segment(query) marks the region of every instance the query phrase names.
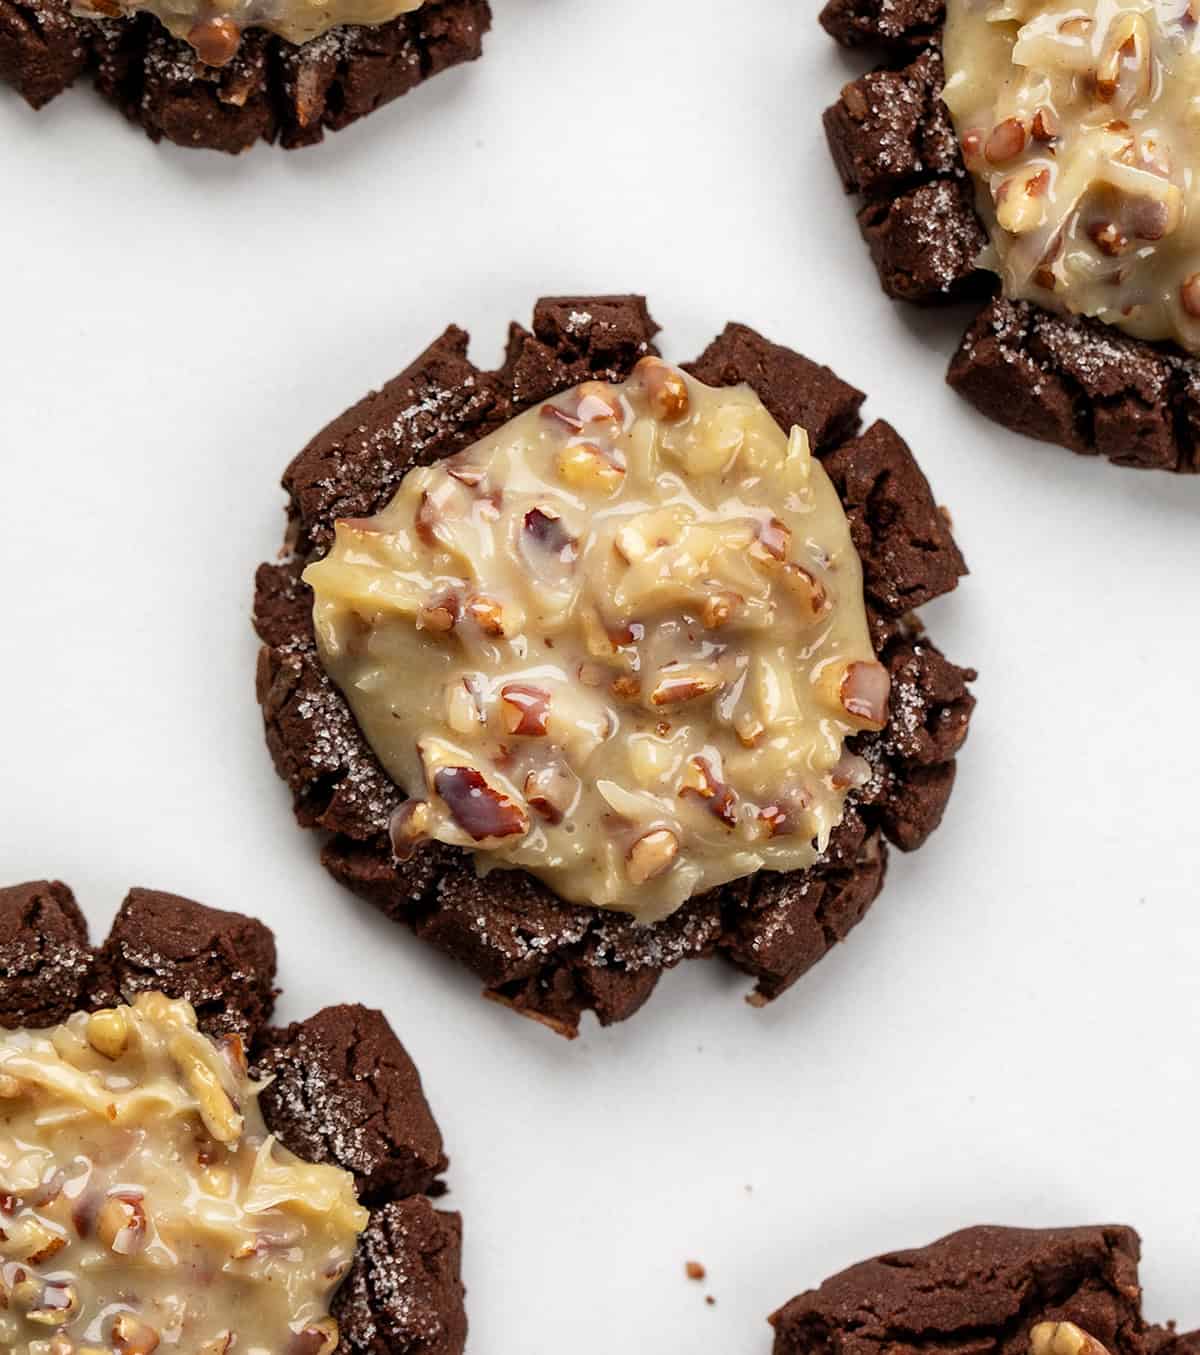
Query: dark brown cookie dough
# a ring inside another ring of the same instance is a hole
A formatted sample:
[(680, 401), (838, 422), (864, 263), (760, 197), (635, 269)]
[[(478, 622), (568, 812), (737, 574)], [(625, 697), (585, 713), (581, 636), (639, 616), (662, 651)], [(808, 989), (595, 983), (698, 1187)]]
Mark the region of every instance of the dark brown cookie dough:
[(165, 138), (182, 146), (238, 153), (261, 139), (294, 148), (320, 142), (326, 130), (339, 130), (451, 66), (479, 57), (491, 20), (488, 0), (435, 0), (382, 26), (343, 26), (300, 46), (258, 30), (249, 30), (236, 57), (222, 68), (201, 63), (188, 43), (174, 37), (149, 14), (111, 21), (74, 18), (67, 0), (0, 0), (0, 80), (12, 84), (34, 109), (43, 106), (83, 74), (90, 74), (98, 90), (155, 141)]
[(944, 16), (944, 0), (828, 0), (820, 15), (820, 21), (830, 35), (846, 46), (879, 45), (896, 49), (901, 52), (920, 46), (940, 29)]
[(343, 1333), (338, 1355), (459, 1355), (465, 1344), (467, 1328), (461, 1279), (461, 1216), (434, 1209), (427, 1199), (415, 1197), (391, 1202), (374, 1211), (349, 1274), (335, 1297), (332, 1308)]
[(1083, 452), (1097, 452), (1124, 466), (1182, 471), (1198, 470), (1196, 433), (1200, 427), (1200, 363), (1089, 320), (1069, 321), (1026, 303), (996, 299), (983, 309), (968, 330), (950, 366), (947, 380), (977, 407), (1015, 430)]
[(687, 370), (709, 385), (749, 382), (781, 425), (803, 424), (845, 502), (866, 575), (868, 607), (875, 647), (894, 675), (892, 720), (883, 732), (856, 741), (876, 773), (848, 811), (821, 863), (805, 873), (760, 875), (695, 898), (663, 922), (645, 927), (620, 914), (567, 904), (526, 873), (504, 870), (481, 882), (467, 853), (432, 841), (404, 863), (395, 861), (387, 835), (388, 816), (404, 796), (383, 772), (315, 652), (309, 591), (299, 578), (307, 563), (325, 552), (338, 517), (367, 515), (383, 507), (411, 466), (432, 462), (479, 439), (525, 408), (591, 377), (621, 381), (653, 346), (656, 327), (641, 297), (545, 298), (535, 308), (532, 330), (513, 325), (504, 364), (495, 372), (479, 370), (467, 358), (467, 334), (453, 326), (399, 376), (336, 419), (301, 452), (283, 476), (289, 497), (288, 558), (258, 570), (254, 621), (262, 641), (257, 684), (269, 748), (303, 826), (323, 830), (322, 862), (337, 879), (471, 968), (485, 983), (485, 995), (570, 1036), (589, 1009), (605, 1024), (628, 1018), (648, 999), (661, 973), (685, 958), (719, 953), (756, 979), (755, 1003), (774, 999), (848, 934), (880, 891), (887, 863), (886, 838), (906, 851), (919, 846), (941, 821), (974, 702), (966, 686), (975, 674), (948, 663), (923, 636), (911, 608), (954, 587), (966, 566), (907, 446), (889, 426), (878, 422), (859, 437), (862, 394), (828, 370), (740, 325), (730, 325)]
[(1138, 1273), (1140, 1242), (1133, 1229), (1117, 1226), (1038, 1230), (981, 1226), (954, 1233), (925, 1248), (889, 1254), (855, 1265), (789, 1302), (769, 1319), (775, 1328), (775, 1355), (878, 1355), (901, 1350), (912, 1355), (1029, 1355), (1031, 1328), (1041, 1322), (1071, 1322), (1101, 1343), (1111, 1355), (1158, 1355), (1169, 1348), (1176, 1355), (1194, 1347), (1198, 1336), (1178, 1336), (1171, 1327), (1151, 1326), (1143, 1321)]
[(285, 1145), (309, 1161), (331, 1163), (354, 1172), (360, 1198), (372, 1213), (350, 1273), (334, 1300), (341, 1329), (340, 1355), (462, 1355), (467, 1328), (460, 1272), (462, 1217), (435, 1209), (427, 1197), (445, 1193), (440, 1178), (447, 1165), (439, 1130), (424, 1095), (416, 1068), (383, 1015), (360, 1006), (329, 1007), (286, 1029), (268, 1027), (275, 991), (275, 939), (266, 925), (242, 914), (212, 909), (184, 898), (145, 889), (131, 889), (102, 948), (89, 948), (86, 923), (67, 885), (41, 881), (0, 889), (0, 1026), (39, 1028), (58, 1023), (75, 1010), (95, 1009), (155, 989), (193, 1003), (202, 1028), (214, 1035), (237, 1032), (252, 1050), (254, 1074), (275, 1079), (260, 1101), (267, 1125)]
[(274, 937), (265, 925), (249, 917), (210, 908), (168, 893), (134, 888), (128, 894), (98, 955), (90, 989), (91, 1004), (102, 1006), (131, 1001), (139, 992), (156, 991), (192, 1002), (202, 1028), (213, 1034), (235, 1032), (246, 1038), (268, 1021), (274, 1006), (276, 957)]
[(382, 1014), (354, 1004), (328, 1008), (283, 1030), (269, 1030), (255, 1051), (255, 1067), (273, 1080), (262, 1096), (264, 1112), (284, 1145), (307, 1161), (329, 1163), (354, 1173), (360, 1199), (369, 1202), (430, 1193), (447, 1164), (441, 1137), (424, 1096), (418, 1071)]
[(1093, 320), (1063, 318), (1026, 303), (996, 298), (998, 278), (974, 265), (988, 234), (974, 207), (974, 192), (941, 93), (944, 77), (940, 44), (944, 0), (828, 0), (820, 22), (844, 46), (872, 45), (885, 53), (883, 66), (847, 84), (823, 117), (829, 147), (846, 193), (859, 195), (858, 221), (887, 295), (924, 306), (976, 299), (982, 306), (950, 364), (948, 382), (990, 418), (1018, 432), (1086, 454), (1100, 454), (1121, 465), (1186, 472), (1200, 469), (1200, 362), (1171, 344), (1140, 341)]

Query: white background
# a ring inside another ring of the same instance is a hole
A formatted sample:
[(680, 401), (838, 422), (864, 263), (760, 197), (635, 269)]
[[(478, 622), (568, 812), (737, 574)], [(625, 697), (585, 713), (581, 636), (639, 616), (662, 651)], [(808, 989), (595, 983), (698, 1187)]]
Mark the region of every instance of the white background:
[[(978, 1221), (1037, 1224), (1128, 1220), (1144, 1233), (1149, 1314), (1200, 1326), (1196, 1060), (1200, 917), (1193, 871), (1199, 752), (1196, 687), (1200, 482), (1115, 469), (1006, 434), (974, 416), (941, 382), (960, 317), (914, 315), (882, 297), (827, 157), (818, 116), (853, 70), (796, 0), (501, 0), (484, 62), (449, 74), (317, 149), (288, 154), (262, 146), (239, 160), (154, 146), (82, 89), (37, 115), (0, 90), (2, 749), (0, 880), (55, 875), (73, 884), (99, 938), (127, 885), (144, 883), (261, 915), (278, 933), (286, 1019), (345, 998), (382, 1006), (418, 1062), (452, 1157), (450, 1202), (465, 1213), (472, 1348), (490, 1355), (766, 1354), (769, 1310), (849, 1262)], [(888, 891), (848, 943), (765, 1013), (743, 1004), (747, 982), (719, 964), (686, 964), (632, 1023), (569, 1044), (478, 999), (476, 980), (327, 881), (264, 752), (253, 692), (252, 570), (280, 544), (284, 464), (324, 422), (407, 363), (450, 320), (473, 330), (477, 361), (498, 361), (506, 324), (543, 292), (647, 291), (669, 357), (688, 359), (731, 317), (821, 359), (870, 392), (868, 413), (897, 423), (952, 511), (974, 575), (927, 617), (949, 655), (980, 667), (979, 708), (945, 826), (916, 858), (894, 860)], [(709, 1267), (705, 1287), (683, 1278), (688, 1257)]]

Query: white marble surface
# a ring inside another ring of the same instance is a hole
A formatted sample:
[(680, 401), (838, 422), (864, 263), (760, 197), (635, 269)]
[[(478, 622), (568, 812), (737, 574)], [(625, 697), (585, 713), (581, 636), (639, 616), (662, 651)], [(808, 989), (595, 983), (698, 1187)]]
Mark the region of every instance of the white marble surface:
[[(959, 318), (911, 315), (880, 295), (818, 133), (819, 114), (852, 69), (794, 0), (501, 0), (484, 62), (452, 73), (315, 150), (288, 155), (262, 147), (237, 161), (153, 146), (82, 90), (37, 115), (0, 93), (3, 667), (0, 879), (55, 875), (72, 882), (100, 934), (129, 883), (151, 884), (263, 915), (278, 931), (286, 1018), (348, 996), (384, 1007), (419, 1063), (453, 1157), (450, 1202), (465, 1212), (472, 1349), (494, 1355), (768, 1352), (767, 1311), (845, 1263), (968, 1223), (1134, 1222), (1144, 1231), (1149, 1312), (1196, 1324), (1199, 916), (1195, 880), (1198, 483), (1119, 471), (1015, 438), (976, 419), (941, 382)], [(473, 330), (478, 360), (498, 359), (507, 322), (542, 292), (646, 290), (671, 357), (688, 358), (731, 316), (822, 359), (871, 392), (868, 414), (891, 418), (911, 441), (954, 518), (974, 576), (927, 616), (943, 648), (980, 668), (979, 709), (946, 825), (919, 857), (894, 860), (888, 891), (860, 930), (783, 1001), (760, 1013), (741, 1002), (746, 983), (718, 965), (686, 965), (633, 1023), (567, 1044), (478, 1000), (473, 979), (327, 882), (264, 753), (253, 695), (252, 570), (280, 541), (282, 467), (320, 424), (403, 365), (451, 319)], [(692, 1256), (709, 1266), (707, 1287), (683, 1279)]]

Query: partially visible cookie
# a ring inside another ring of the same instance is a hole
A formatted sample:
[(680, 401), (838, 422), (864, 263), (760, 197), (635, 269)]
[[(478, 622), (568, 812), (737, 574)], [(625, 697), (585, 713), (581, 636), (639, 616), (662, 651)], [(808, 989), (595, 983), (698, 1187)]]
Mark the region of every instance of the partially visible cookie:
[(101, 94), (156, 141), (166, 139), (180, 146), (237, 153), (262, 140), (292, 149), (321, 142), (325, 131), (339, 131), (449, 67), (478, 58), (492, 20), (488, 0), (428, 0), (421, 8), (377, 26), (343, 25), (299, 45), (256, 29), (248, 29), (234, 58), (219, 66), (205, 64), (188, 42), (173, 36), (151, 15), (106, 19), (76, 17), (67, 0), (0, 0), (0, 80), (12, 85), (34, 109), (42, 107), (83, 75), (89, 75)]
[(250, 1052), (254, 1076), (273, 1080), (259, 1102), (268, 1126), (284, 1145), (308, 1162), (329, 1164), (353, 1173), (359, 1199), (372, 1213), (349, 1274), (335, 1296), (333, 1310), (341, 1328), (339, 1351), (383, 1355), (461, 1355), (467, 1327), (460, 1274), (461, 1217), (434, 1208), (428, 1196), (443, 1194), (446, 1156), (416, 1068), (382, 1014), (357, 1005), (326, 1008), (304, 1021), (282, 1029), (268, 1026), (275, 995), (275, 945), (271, 931), (255, 919), (152, 890), (131, 889), (103, 946), (93, 952), (88, 943), (86, 923), (69, 888), (59, 882), (32, 882), (0, 890), (0, 1025), (38, 1029), (63, 1021), (72, 1011), (104, 1009), (154, 991), (192, 1003), (204, 1031), (216, 1038), (236, 1036)]
[(770, 1318), (775, 1330), (775, 1355), (879, 1355), (888, 1351), (917, 1355), (951, 1352), (955, 1355), (1149, 1355), (1194, 1348), (1200, 1334), (1179, 1337), (1172, 1327), (1149, 1326), (1142, 1317), (1138, 1265), (1141, 1245), (1134, 1230), (1122, 1226), (1034, 1229), (981, 1226), (964, 1229), (921, 1249), (891, 1253), (853, 1266), (792, 1300)]
[(841, 496), (864, 569), (868, 618), (876, 654), (893, 676), (893, 714), (885, 730), (856, 741), (873, 770), (814, 869), (789, 875), (767, 872), (694, 897), (664, 922), (644, 926), (621, 914), (565, 902), (524, 871), (505, 870), (481, 880), (463, 850), (432, 841), (403, 861), (393, 852), (388, 823), (404, 795), (386, 775), (316, 653), (310, 591), (299, 576), (330, 547), (336, 520), (370, 515), (386, 504), (408, 471), (458, 452), (531, 406), (586, 380), (622, 381), (653, 348), (656, 326), (642, 297), (553, 297), (537, 303), (531, 329), (513, 325), (503, 367), (485, 372), (469, 362), (466, 333), (452, 326), (398, 377), (335, 420), (297, 456), (283, 478), (290, 497), (286, 560), (259, 567), (254, 621), (262, 642), (257, 683), (268, 745), (278, 771), (292, 791), (297, 820), (324, 833), (322, 861), (335, 878), (470, 967), (485, 983), (485, 995), (570, 1036), (589, 1009), (605, 1024), (626, 1019), (643, 1006), (663, 972), (684, 959), (719, 953), (757, 980), (753, 1001), (762, 1004), (786, 990), (859, 922), (884, 883), (888, 839), (906, 851), (920, 846), (941, 821), (972, 710), (971, 671), (946, 661), (912, 618), (912, 608), (953, 588), (966, 568), (949, 526), (903, 438), (882, 421), (860, 433), (863, 395), (828, 369), (733, 323), (686, 370), (708, 386), (750, 385), (783, 429), (800, 424)]
[(869, 46), (883, 52), (883, 65), (843, 86), (839, 100), (825, 111), (824, 124), (830, 151), (846, 193), (858, 196), (858, 224), (887, 295), (922, 306), (968, 301), (980, 306), (948, 368), (948, 383), (988, 417), (1020, 433), (1131, 467), (1186, 472), (1200, 470), (1200, 360), (1171, 341), (1151, 342), (1095, 320), (1053, 313), (1040, 305), (999, 296), (999, 278), (978, 263), (990, 239), (943, 94), (945, 76), (942, 42), (945, 0), (829, 0), (821, 14), (822, 25), (843, 46)]

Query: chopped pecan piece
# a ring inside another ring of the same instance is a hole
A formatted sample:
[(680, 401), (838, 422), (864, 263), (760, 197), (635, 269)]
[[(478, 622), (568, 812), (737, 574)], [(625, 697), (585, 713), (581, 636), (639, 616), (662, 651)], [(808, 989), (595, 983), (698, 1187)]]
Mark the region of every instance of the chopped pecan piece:
[(501, 690), (504, 724), (509, 733), (522, 736), (544, 736), (547, 732), (551, 697), (549, 692), (542, 688), (522, 683), (508, 683)]
[(689, 766), (679, 793), (683, 797), (692, 796), (703, 800), (710, 813), (731, 828), (737, 825), (736, 797), (731, 788), (716, 777), (710, 764), (703, 756), (694, 756), (689, 761)]
[(635, 369), (635, 377), (640, 378), (651, 410), (655, 417), (664, 421), (676, 421), (685, 417), (689, 411), (690, 399), (685, 381), (681, 374), (657, 357), (649, 356), (640, 360)]
[(469, 599), (466, 606), (467, 614), (479, 627), (482, 632), (491, 637), (503, 637), (505, 633), (503, 607), (496, 599), (482, 595), (476, 595)]
[(455, 823), (476, 841), (526, 834), (529, 826), (528, 818), (518, 804), (488, 783), (479, 771), (470, 767), (441, 767), (434, 774), (434, 788), (445, 803)]
[(567, 563), (573, 561), (578, 553), (578, 542), (570, 535), (558, 514), (551, 509), (535, 508), (526, 513), (524, 520), (524, 532), (527, 539), (543, 550)]
[(668, 829), (655, 829), (638, 839), (629, 850), (626, 861), (626, 873), (633, 884), (642, 884), (663, 874), (672, 866), (679, 852), (679, 839)]
[(656, 706), (680, 704), (713, 694), (725, 686), (724, 680), (717, 672), (699, 673), (692, 671), (676, 674), (664, 669), (651, 694), (651, 702)]
[(841, 704), (846, 712), (870, 727), (882, 729), (887, 721), (891, 679), (887, 669), (879, 662), (854, 662), (847, 666), (839, 688)]
[(410, 859), (419, 844), (429, 838), (432, 825), (432, 812), (427, 801), (410, 799), (401, 803), (392, 813), (389, 823), (389, 835), (393, 853), (397, 861), (404, 862)]

